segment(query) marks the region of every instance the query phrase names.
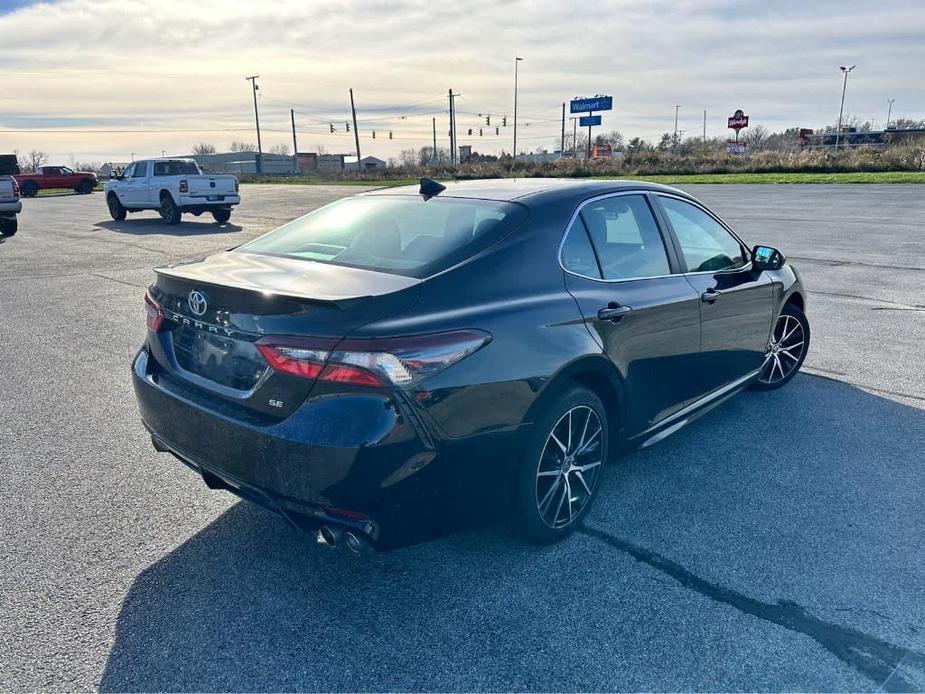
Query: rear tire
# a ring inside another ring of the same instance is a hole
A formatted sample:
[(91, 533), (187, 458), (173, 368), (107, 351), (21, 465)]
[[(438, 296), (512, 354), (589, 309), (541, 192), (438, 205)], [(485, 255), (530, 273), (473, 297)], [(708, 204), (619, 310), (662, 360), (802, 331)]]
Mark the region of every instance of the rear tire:
[(94, 183), (90, 179), (85, 179), (79, 183), (75, 190), (79, 194), (83, 194), (83, 195), (92, 193), (95, 187)]
[(169, 225), (176, 225), (180, 223), (182, 214), (181, 210), (175, 203), (169, 194), (164, 194), (161, 198), (159, 212), (163, 220)]
[(21, 195), (24, 197), (31, 198), (36, 196), (39, 190), (38, 184), (33, 181), (27, 181), (22, 184), (21, 189)]
[(14, 217), (12, 218), (0, 218), (0, 236), (9, 237), (15, 235), (18, 229), (18, 219)]
[(116, 221), (123, 221), (126, 219), (127, 211), (122, 204), (115, 193), (110, 193), (107, 197), (107, 205), (112, 219)]
[(766, 355), (759, 377), (750, 387), (755, 390), (767, 391), (777, 389), (788, 383), (799, 371), (805, 359), (810, 343), (810, 328), (808, 320), (802, 310), (792, 304), (786, 304), (780, 313), (770, 337)]
[(212, 211), (212, 215), (214, 219), (217, 223), (222, 224), (228, 222), (231, 216), (231, 209), (218, 209)]
[(579, 526), (590, 507), (598, 487), (602, 468), (607, 459), (610, 428), (605, 407), (596, 394), (585, 388), (576, 386), (559, 395), (550, 403), (536, 423), (516, 474), (516, 505), (519, 522), (525, 535), (536, 543), (549, 544), (565, 538)]

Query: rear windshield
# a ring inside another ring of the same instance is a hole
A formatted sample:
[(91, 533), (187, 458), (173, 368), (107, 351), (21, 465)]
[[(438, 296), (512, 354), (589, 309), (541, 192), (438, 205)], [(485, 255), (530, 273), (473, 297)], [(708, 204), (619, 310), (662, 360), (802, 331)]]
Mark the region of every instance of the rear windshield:
[(236, 249), (245, 252), (270, 254), (423, 278), (447, 268), (475, 254), (509, 233), (527, 218), (527, 209), (518, 204), (483, 200), (432, 198), (425, 201), (423, 197), (378, 195), (346, 198), (293, 221)]
[(154, 176), (194, 175), (200, 174), (197, 166), (194, 162), (186, 161), (163, 161), (154, 163)]

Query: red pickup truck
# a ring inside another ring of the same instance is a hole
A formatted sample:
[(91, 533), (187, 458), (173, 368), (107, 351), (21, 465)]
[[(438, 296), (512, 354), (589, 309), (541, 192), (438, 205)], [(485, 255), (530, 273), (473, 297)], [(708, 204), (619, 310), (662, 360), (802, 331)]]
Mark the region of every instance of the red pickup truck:
[(41, 166), (33, 173), (16, 175), (15, 178), (18, 183), (23, 197), (35, 197), (40, 189), (53, 189), (70, 188), (81, 194), (88, 194), (92, 192), (99, 182), (96, 174), (91, 172), (75, 171), (67, 167), (61, 166)]

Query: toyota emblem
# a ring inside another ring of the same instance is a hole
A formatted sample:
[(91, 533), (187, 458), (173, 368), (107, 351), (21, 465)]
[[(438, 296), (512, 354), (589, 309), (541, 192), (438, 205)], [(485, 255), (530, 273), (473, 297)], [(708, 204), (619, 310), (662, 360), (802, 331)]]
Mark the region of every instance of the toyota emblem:
[(194, 290), (189, 293), (188, 300), (188, 305), (192, 313), (197, 316), (203, 316), (206, 312), (208, 307), (207, 296), (202, 291)]

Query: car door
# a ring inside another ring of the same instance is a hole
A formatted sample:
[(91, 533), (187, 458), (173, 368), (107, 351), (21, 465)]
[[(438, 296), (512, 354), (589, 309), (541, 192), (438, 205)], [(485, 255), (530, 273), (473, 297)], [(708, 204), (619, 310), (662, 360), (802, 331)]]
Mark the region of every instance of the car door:
[(45, 166), (42, 170), (42, 181), (41, 185), (43, 189), (50, 189), (62, 187), (61, 179), (62, 179), (59, 167)]
[(147, 202), (148, 193), (147, 188), (147, 176), (148, 162), (144, 161), (139, 161), (134, 163), (131, 172), (127, 170), (122, 183), (124, 193), (122, 197), (124, 205), (128, 207), (143, 207)]
[(768, 342), (773, 310), (772, 284), (768, 276), (753, 269), (750, 251), (722, 222), (703, 207), (689, 200), (659, 193), (656, 198), (685, 271), (685, 276), (700, 297), (702, 358), (699, 372), (705, 392), (710, 392), (745, 377), (761, 367)]
[(700, 325), (699, 296), (681, 273), (675, 252), (657, 221), (648, 195), (642, 191), (610, 195), (585, 201), (573, 217), (560, 248), (560, 261), (565, 272), (566, 287), (575, 299), (587, 326), (622, 376), (625, 399), (629, 406), (625, 409), (623, 424), (628, 437), (639, 434), (680, 409), (698, 395), (690, 377), (700, 353)]

